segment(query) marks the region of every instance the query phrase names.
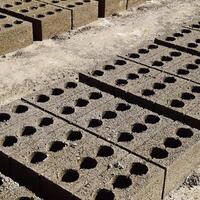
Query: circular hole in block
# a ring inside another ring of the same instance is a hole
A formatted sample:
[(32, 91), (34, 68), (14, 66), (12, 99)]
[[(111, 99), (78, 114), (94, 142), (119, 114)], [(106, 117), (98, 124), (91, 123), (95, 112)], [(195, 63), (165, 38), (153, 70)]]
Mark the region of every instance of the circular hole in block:
[(73, 82), (68, 82), (65, 84), (65, 88), (68, 89), (73, 89), (77, 87), (78, 86), (77, 83)]
[(69, 169), (65, 171), (65, 173), (62, 178), (62, 181), (67, 183), (71, 183), (77, 181), (79, 178), (79, 174), (76, 170), (72, 169)]
[(148, 171), (148, 167), (144, 164), (137, 162), (132, 164), (132, 168), (131, 168), (130, 172), (132, 175), (136, 175), (141, 176), (147, 174)]
[(113, 119), (117, 117), (117, 113), (112, 111), (107, 111), (103, 112), (102, 118), (105, 119)]
[(68, 134), (67, 140), (73, 141), (77, 141), (82, 139), (82, 133), (79, 131), (70, 130), (69, 132), (69, 136)]
[(118, 175), (115, 179), (113, 183), (113, 188), (124, 189), (130, 187), (132, 184), (132, 179), (131, 181), (130, 177), (122, 175)]
[(21, 197), (17, 200), (34, 200), (34, 198), (32, 197), (28, 197), (22, 196), (24, 197)]
[(116, 60), (115, 63), (115, 65), (120, 65), (121, 66), (126, 64), (127, 62), (124, 60)]
[(63, 90), (59, 88), (54, 88), (53, 90), (52, 88), (52, 93), (50, 93), (54, 96), (58, 96), (64, 93), (64, 90)]
[(109, 190), (105, 189), (99, 189), (96, 195), (95, 200), (115, 200), (115, 196), (113, 192)]
[(193, 135), (193, 133), (191, 129), (187, 128), (179, 128), (176, 133), (176, 135), (180, 137), (181, 138), (191, 138)]
[(193, 86), (192, 88), (192, 92), (195, 93), (200, 93), (200, 86)]
[(114, 151), (112, 147), (108, 146), (100, 146), (99, 150), (98, 151), (97, 156), (102, 157), (108, 157), (113, 155), (114, 153)]
[(164, 80), (165, 83), (175, 83), (176, 81), (177, 80), (173, 77), (165, 77)]
[(92, 169), (96, 167), (97, 165), (97, 161), (93, 158), (90, 157), (87, 157), (83, 158), (83, 159), (80, 166), (81, 169)]
[(5, 147), (11, 147), (12, 146), (16, 143), (17, 143), (18, 140), (17, 139), (15, 136), (6, 136), (4, 140), (3, 145)]
[(149, 53), (149, 50), (147, 49), (141, 48), (143, 49), (139, 49), (138, 52), (140, 54), (145, 54)]
[(117, 105), (116, 110), (119, 111), (123, 112), (128, 110), (132, 107), (128, 104), (124, 103), (120, 103), (118, 104)]
[(158, 45), (156, 45), (152, 44), (148, 46), (148, 49), (157, 49), (158, 47)]
[(127, 79), (132, 80), (138, 79), (140, 77), (136, 74), (134, 73), (130, 73), (127, 75)]
[(159, 147), (154, 147), (151, 151), (150, 155), (152, 158), (159, 159), (163, 159), (168, 157), (168, 153), (165, 149), (157, 148)]
[(32, 135), (37, 131), (35, 127), (31, 126), (25, 126), (22, 130), (22, 136), (28, 136)]
[(5, 113), (0, 113), (0, 122), (4, 122), (8, 121), (11, 117), (9, 114)]
[(105, 65), (104, 68), (104, 70), (109, 71), (111, 70), (115, 70), (115, 66), (111, 65)]
[(178, 69), (177, 72), (178, 75), (188, 75), (190, 72), (188, 70), (182, 69)]
[(120, 86), (124, 86), (128, 84), (128, 81), (124, 79), (118, 79), (115, 81), (116, 85)]
[(166, 138), (166, 140), (164, 142), (165, 147), (170, 148), (177, 148), (181, 146), (182, 144), (180, 140), (178, 139), (174, 139), (176, 138), (168, 137), (170, 138)]
[(174, 37), (166, 37), (165, 40), (168, 41), (175, 41), (177, 39)]
[(169, 56), (162, 56), (161, 59), (163, 62), (169, 62), (173, 60), (173, 58)]
[(49, 101), (50, 98), (46, 95), (41, 94), (41, 96), (40, 94), (37, 98), (37, 102), (41, 103), (45, 103), (45, 102)]
[(89, 95), (89, 99), (96, 100), (100, 99), (101, 97), (102, 99), (102, 93), (100, 92), (91, 92)]
[(181, 98), (185, 100), (191, 100), (195, 99), (195, 96), (193, 94), (185, 92), (186, 93), (182, 93)]
[(97, 77), (98, 76), (103, 76), (104, 74), (104, 72), (100, 70), (96, 70), (92, 72), (92, 75)]
[(92, 128), (96, 128), (101, 126), (103, 123), (101, 120), (97, 119), (91, 119), (89, 123), (88, 127)]
[(190, 48), (197, 48), (198, 46), (198, 44), (196, 43), (189, 43), (186, 45)]
[(39, 125), (41, 127), (49, 126), (49, 125), (53, 124), (54, 121), (53, 118), (47, 117), (45, 117), (41, 119)]
[(171, 101), (171, 106), (176, 108), (180, 108), (184, 107), (185, 104), (183, 104), (185, 103), (179, 100), (175, 99)]
[(170, 52), (170, 55), (173, 57), (179, 57), (183, 54), (181, 52), (177, 51), (174, 51)]
[(129, 142), (133, 140), (134, 139), (133, 135), (127, 132), (121, 132), (120, 134), (119, 132), (118, 141), (119, 142)]
[(139, 123), (135, 123), (132, 127), (132, 132), (139, 133), (141, 133), (147, 130), (147, 126), (143, 124)]
[(31, 162), (32, 164), (36, 164), (44, 161), (47, 157), (47, 155), (45, 153), (41, 152), (35, 152), (32, 157)]
[(162, 83), (154, 83), (153, 88), (159, 90), (165, 89), (166, 87), (166, 85)]
[(85, 99), (80, 98), (76, 100), (75, 105), (78, 107), (86, 107), (89, 103), (89, 101)]
[(136, 53), (131, 53), (127, 55), (129, 58), (135, 59), (140, 57), (140, 55)]
[(147, 115), (145, 118), (145, 123), (151, 124), (155, 124), (159, 122), (160, 120), (160, 118), (156, 115)]
[(146, 68), (140, 68), (138, 71), (139, 74), (146, 74), (150, 72), (150, 70)]
[(51, 146), (49, 150), (53, 152), (57, 152), (62, 150), (65, 146), (65, 143), (64, 143), (60, 141), (54, 141)]
[(153, 61), (152, 66), (155, 66), (160, 67), (164, 65), (164, 63), (160, 61)]
[(194, 64), (187, 64), (186, 67), (188, 70), (195, 70), (199, 68), (198, 65)]
[(17, 105), (16, 107), (15, 105), (13, 112), (19, 114), (24, 113), (28, 111), (28, 106), (22, 105)]
[(61, 112), (63, 115), (70, 115), (74, 113), (75, 111), (76, 110), (72, 107), (70, 106), (67, 106), (63, 107), (63, 108)]
[(146, 89), (142, 91), (142, 95), (145, 96), (151, 96), (155, 95), (155, 92), (154, 91), (149, 89)]

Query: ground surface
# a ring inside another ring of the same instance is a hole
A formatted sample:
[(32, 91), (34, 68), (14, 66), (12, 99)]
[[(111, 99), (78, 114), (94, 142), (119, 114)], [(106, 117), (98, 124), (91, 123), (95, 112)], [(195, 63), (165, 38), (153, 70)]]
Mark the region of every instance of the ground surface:
[[(193, 17), (199, 16), (200, 12), (200, 0), (151, 0), (137, 8), (118, 14), (116, 16), (105, 19), (101, 19), (83, 28), (56, 37), (52, 39), (41, 42), (36, 42), (32, 45), (28, 47), (10, 54), (0, 57), (0, 105), (6, 104), (31, 92), (53, 83), (66, 76), (74, 76), (76, 71), (80, 71), (99, 64), (103, 61), (123, 52), (125, 50), (133, 48), (147, 40), (153, 39), (156, 35), (163, 34), (168, 27), (175, 28), (180, 24), (188, 21)], [(181, 187), (170, 194), (165, 200), (195, 200), (200, 199), (200, 170), (197, 170)]]

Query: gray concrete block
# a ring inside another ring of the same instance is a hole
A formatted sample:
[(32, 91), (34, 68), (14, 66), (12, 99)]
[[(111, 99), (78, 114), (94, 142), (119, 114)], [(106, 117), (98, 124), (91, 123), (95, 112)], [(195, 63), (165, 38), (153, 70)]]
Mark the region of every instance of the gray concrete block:
[(200, 44), (199, 35), (199, 31), (194, 30), (182, 27), (177, 30), (172, 30), (167, 33), (164, 36), (158, 37), (155, 39), (155, 43), (166, 46), (170, 48), (176, 49), (184, 52), (190, 54), (200, 56), (200, 49), (199, 42)]
[(127, 0), (98, 0), (99, 2), (99, 17), (106, 17), (116, 13), (117, 12), (125, 10), (127, 5)]
[(15, 200), (17, 199), (22, 200), (24, 198), (38, 200), (41, 198), (34, 196), (36, 195), (24, 187), (19, 185), (19, 184), (15, 182), (10, 178), (6, 176), (1, 173), (0, 174), (0, 199), (4, 199)]
[(71, 14), (69, 10), (64, 9), (60, 8), (47, 4), (39, 2), (35, 0), (20, 1), (20, 2), (16, 0), (12, 1), (13, 0), (3, 0), (0, 4), (0, 11), (2, 12), (18, 18), (24, 20), (31, 22), (33, 27), (33, 36), (34, 40), (41, 40), (50, 38), (56, 35), (57, 34), (70, 30), (71, 26)]
[(93, 0), (85, 1), (83, 0), (79, 1), (69, 0), (65, 1), (55, 0), (41, 0), (39, 1), (44, 2), (61, 8), (70, 10), (71, 12), (72, 25), (72, 29), (89, 24), (89, 23), (98, 19), (98, 1)]
[(26, 22), (2, 13), (0, 13), (0, 42), (1, 46), (0, 51), (0, 55), (8, 53), (27, 46), (31, 44), (32, 44), (33, 40), (32, 31), (32, 24), (28, 22)]
[(140, 199), (147, 200), (156, 200), (161, 199), (164, 171), (158, 167), (147, 162), (133, 155), (129, 155), (120, 160), (118, 163), (113, 163), (107, 171), (95, 178), (93, 182), (88, 184), (84, 185), (84, 187), (79, 190), (78, 195), (82, 200), (91, 199), (96, 199), (94, 200), (103, 199), (115, 200), (125, 199), (129, 200), (133, 199), (140, 200)]

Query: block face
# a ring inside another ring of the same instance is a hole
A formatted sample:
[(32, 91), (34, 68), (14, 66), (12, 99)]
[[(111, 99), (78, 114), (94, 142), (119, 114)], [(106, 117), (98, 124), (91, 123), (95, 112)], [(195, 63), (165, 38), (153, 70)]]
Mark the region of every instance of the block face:
[(98, 1), (93, 0), (89, 1), (85, 1), (81, 0), (82, 1), (68, 0), (64, 1), (56, 0), (58, 1), (52, 0), (43, 0), (40, 2), (44, 2), (61, 8), (70, 10), (72, 15), (71, 17), (72, 21), (72, 28), (77, 28), (84, 25), (89, 24), (89, 23), (98, 19)]
[(79, 82), (72, 80), (67, 80), (52, 86), (49, 88), (35, 93), (24, 98), (26, 101), (36, 105), (43, 109), (47, 110), (55, 115), (59, 116), (65, 120), (72, 122), (77, 119), (83, 116), (87, 113), (100, 106), (107, 102), (111, 101), (114, 97), (113, 96), (94, 88), (88, 86)]
[(71, 26), (71, 15), (70, 11), (40, 2), (36, 1), (37, 0), (22, 1), (18, 2), (17, 0), (11, 1), (13, 0), (5, 0), (0, 2), (0, 11), (24, 20), (31, 22), (33, 26), (33, 34), (34, 40), (38, 40), (47, 39), (52, 37), (59, 33), (61, 33), (70, 30)]
[(147, 0), (128, 0), (127, 4), (127, 8), (130, 8), (134, 6), (138, 6), (138, 5), (143, 3)]
[(35, 196), (33, 193), (24, 187), (20, 186), (10, 178), (0, 173), (0, 199), (7, 199), (14, 200), (24, 198), (26, 197), (27, 198), (38, 200), (40, 200), (40, 198)]
[(185, 29), (184, 27), (177, 30), (172, 30), (168, 32), (165, 36), (157, 37), (155, 40), (156, 43), (159, 44), (172, 48), (188, 53), (194, 55), (200, 56), (200, 52), (199, 42), (200, 44), (199, 37), (199, 31), (186, 28)]
[(32, 24), (28, 22), (26, 22), (2, 13), (0, 13), (0, 42), (1, 46), (0, 51), (0, 55), (8, 53), (27, 46), (31, 44), (32, 44), (33, 40), (32, 31)]
[(99, 0), (99, 17), (105, 17), (110, 16), (115, 13), (126, 9), (127, 1), (128, 0)]

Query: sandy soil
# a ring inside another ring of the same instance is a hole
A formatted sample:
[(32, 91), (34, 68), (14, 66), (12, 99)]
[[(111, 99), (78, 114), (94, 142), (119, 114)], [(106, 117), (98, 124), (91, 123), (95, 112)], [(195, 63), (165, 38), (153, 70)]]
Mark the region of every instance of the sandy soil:
[[(76, 71), (84, 70), (99, 64), (105, 60), (128, 49), (135, 47), (147, 40), (151, 40), (158, 34), (164, 34), (167, 27), (175, 28), (181, 23), (189, 21), (192, 17), (199, 16), (200, 10), (200, 0), (150, 0), (137, 8), (133, 8), (128, 11), (116, 14), (117, 15), (106, 19), (101, 19), (89, 25), (74, 31), (57, 36), (52, 39), (41, 42), (36, 42), (32, 45), (21, 50), (5, 55), (0, 58), (0, 105), (6, 104), (13, 100), (53, 83), (68, 76), (76, 76)], [(166, 200), (195, 200), (200, 199), (200, 186), (195, 186), (191, 187), (186, 183), (167, 197)]]

